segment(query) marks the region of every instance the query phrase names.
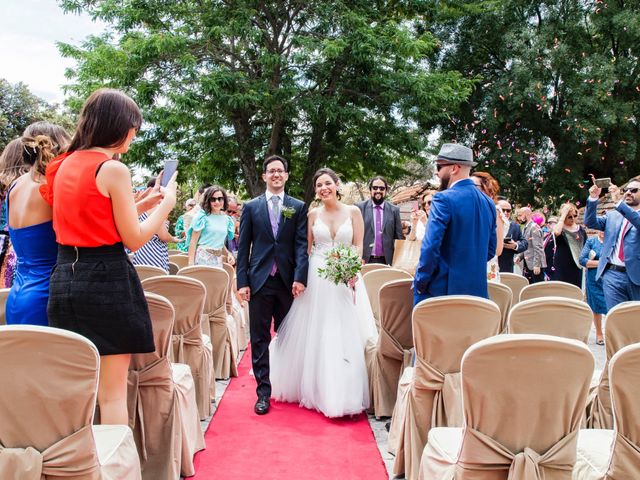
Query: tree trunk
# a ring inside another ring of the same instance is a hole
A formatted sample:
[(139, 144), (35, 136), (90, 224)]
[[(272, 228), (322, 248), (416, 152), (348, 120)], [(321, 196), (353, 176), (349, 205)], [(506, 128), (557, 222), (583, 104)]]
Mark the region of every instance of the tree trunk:
[(243, 173), (245, 178), (247, 193), (253, 198), (263, 193), (266, 188), (256, 164), (255, 151), (252, 144), (252, 128), (249, 119), (250, 118), (247, 112), (236, 112), (232, 117), (233, 121), (234, 133), (238, 146), (238, 155)]

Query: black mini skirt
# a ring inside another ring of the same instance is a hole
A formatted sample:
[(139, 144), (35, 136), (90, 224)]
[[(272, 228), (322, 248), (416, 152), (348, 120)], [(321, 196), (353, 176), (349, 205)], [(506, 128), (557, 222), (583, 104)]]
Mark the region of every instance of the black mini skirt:
[(50, 326), (72, 331), (82, 335), (94, 343), (101, 355), (109, 355), (133, 353), (147, 353), (155, 351), (152, 327), (148, 307), (139, 278), (124, 249), (122, 242), (113, 245), (94, 247), (72, 247), (59, 245), (57, 261), (51, 276), (47, 313)]

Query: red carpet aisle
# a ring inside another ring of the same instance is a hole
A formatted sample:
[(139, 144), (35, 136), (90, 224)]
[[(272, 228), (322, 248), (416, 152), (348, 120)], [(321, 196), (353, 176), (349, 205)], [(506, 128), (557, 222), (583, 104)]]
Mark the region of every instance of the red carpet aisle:
[(248, 374), (251, 366), (249, 349), (244, 355), (239, 367), (239, 377), (232, 379), (213, 418), (205, 437), (206, 450), (198, 454), (195, 460), (197, 475), (191, 478), (198, 480), (222, 479), (239, 480), (303, 479), (308, 480), (351, 479), (386, 480), (388, 476), (365, 414), (353, 419), (328, 419), (316, 412), (301, 408), (296, 405), (272, 402), (271, 410), (267, 415), (257, 416), (252, 412), (255, 401), (255, 380)]

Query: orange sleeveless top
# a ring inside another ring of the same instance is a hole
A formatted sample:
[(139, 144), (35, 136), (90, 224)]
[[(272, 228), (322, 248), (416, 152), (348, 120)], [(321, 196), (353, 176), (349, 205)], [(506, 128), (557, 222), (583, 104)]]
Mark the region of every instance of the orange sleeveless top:
[(58, 244), (81, 247), (96, 247), (121, 242), (121, 238), (116, 228), (112, 210), (111, 199), (102, 195), (96, 186), (96, 174), (99, 168), (110, 157), (100, 152), (82, 150), (61, 155), (50, 162), (46, 170), (47, 184), (41, 188), (41, 195), (53, 206), (53, 226)]

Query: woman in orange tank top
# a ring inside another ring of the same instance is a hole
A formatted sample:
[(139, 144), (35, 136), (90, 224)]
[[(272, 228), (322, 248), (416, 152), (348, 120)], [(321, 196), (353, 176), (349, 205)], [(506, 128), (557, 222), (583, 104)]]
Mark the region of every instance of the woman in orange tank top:
[(70, 330), (85, 336), (95, 344), (101, 356), (98, 394), (102, 424), (128, 424), (126, 396), (128, 367), (132, 353), (154, 352), (153, 334), (147, 305), (139, 279), (124, 250), (124, 246), (134, 251), (147, 242), (160, 227), (174, 206), (176, 199), (176, 174), (162, 192), (162, 200), (146, 207), (158, 206), (143, 223), (138, 222), (138, 212), (132, 194), (131, 176), (128, 168), (113, 157), (126, 153), (142, 122), (140, 111), (134, 101), (118, 90), (100, 89), (92, 94), (83, 107), (77, 128), (67, 153), (50, 163), (47, 169), (47, 190), (44, 194), (53, 205), (53, 225), (59, 246), (57, 262), (51, 277), (48, 309), (49, 325)]

